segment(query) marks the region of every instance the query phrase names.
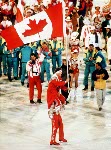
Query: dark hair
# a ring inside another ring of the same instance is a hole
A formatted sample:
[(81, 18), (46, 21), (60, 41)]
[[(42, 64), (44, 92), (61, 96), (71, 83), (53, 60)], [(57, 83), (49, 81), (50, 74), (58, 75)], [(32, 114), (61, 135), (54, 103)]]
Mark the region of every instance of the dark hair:
[(57, 71), (63, 70), (60, 68), (56, 68), (54, 71), (55, 74)]
[(94, 47), (94, 45), (92, 44), (90, 44), (88, 45)]
[(101, 49), (99, 47), (95, 47), (95, 49), (99, 51)]
[(47, 46), (48, 43), (44, 41), (42, 44), (46, 44)]
[(62, 59), (62, 61), (66, 61), (66, 59)]
[(111, 17), (108, 13), (105, 17), (106, 19), (110, 19)]
[(35, 56), (36, 58), (36, 54), (35, 53), (31, 53), (30, 57), (31, 56)]
[(102, 68), (102, 66), (100, 62), (95, 63)]

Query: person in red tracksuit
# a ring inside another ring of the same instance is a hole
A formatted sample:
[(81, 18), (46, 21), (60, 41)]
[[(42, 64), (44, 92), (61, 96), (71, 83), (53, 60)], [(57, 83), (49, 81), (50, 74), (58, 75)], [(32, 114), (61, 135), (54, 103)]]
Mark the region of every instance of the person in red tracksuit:
[(37, 103), (42, 103), (41, 100), (42, 88), (40, 76), (41, 69), (41, 65), (44, 58), (44, 56), (42, 53), (38, 59), (37, 59), (35, 54), (33, 52), (31, 55), (31, 60), (27, 62), (26, 67), (27, 72), (28, 70), (29, 84), (29, 93), (30, 103), (32, 104), (36, 103), (33, 101), (34, 93), (34, 86), (35, 84), (38, 91)]
[(50, 79), (47, 91), (47, 99), (48, 107), (49, 111), (48, 112), (50, 120), (51, 118), (52, 124), (52, 133), (51, 138), (50, 145), (60, 145), (60, 144), (56, 142), (56, 135), (58, 128), (59, 130), (59, 141), (66, 142), (68, 141), (65, 139), (64, 138), (63, 124), (62, 119), (60, 113), (61, 108), (64, 106), (65, 102), (65, 97), (61, 94), (59, 92), (60, 89), (63, 88), (64, 88), (64, 86), (69, 80), (68, 78), (66, 81), (62, 81), (61, 76), (62, 72), (61, 68), (57, 68), (55, 74), (54, 73), (51, 79)]

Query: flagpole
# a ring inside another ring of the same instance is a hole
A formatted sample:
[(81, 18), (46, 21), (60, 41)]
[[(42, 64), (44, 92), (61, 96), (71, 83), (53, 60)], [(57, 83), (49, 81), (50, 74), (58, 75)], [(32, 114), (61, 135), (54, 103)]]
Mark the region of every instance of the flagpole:
[[(67, 68), (67, 78), (69, 78), (69, 66), (68, 63), (69, 65), (68, 60), (68, 35), (66, 33), (66, 56)], [(68, 93), (69, 91), (69, 81), (68, 83)]]
[[(69, 73), (68, 69), (69, 71), (68, 65), (69, 67), (68, 62), (68, 36), (66, 32), (66, 27), (65, 14), (65, 4), (64, 0), (62, 0), (63, 16), (63, 25), (64, 39), (64, 44), (66, 44), (65, 49), (66, 49), (65, 53), (66, 51), (66, 56), (67, 70), (67, 78), (69, 78), (68, 73), (69, 75)], [(68, 93), (69, 91), (69, 81), (68, 83)]]

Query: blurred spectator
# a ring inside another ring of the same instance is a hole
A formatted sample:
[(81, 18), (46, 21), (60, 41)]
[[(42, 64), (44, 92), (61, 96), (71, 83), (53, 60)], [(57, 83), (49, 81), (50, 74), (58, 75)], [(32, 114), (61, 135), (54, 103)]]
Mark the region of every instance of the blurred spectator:
[(44, 74), (46, 70), (47, 79), (48, 83), (51, 77), (50, 70), (50, 68), (51, 59), (52, 55), (51, 52), (49, 50), (48, 43), (44, 42), (42, 44), (41, 53), (45, 56), (41, 66), (41, 81), (44, 82)]
[(110, 0), (108, 5), (103, 6), (102, 11), (103, 16), (107, 16), (105, 15), (110, 14), (111, 6), (111, 0)]
[(22, 70), (21, 79), (21, 83), (22, 87), (24, 85), (26, 70), (26, 65), (29, 60), (30, 60), (30, 56), (32, 52), (32, 50), (30, 46), (28, 45), (30, 44), (26, 44), (26, 46), (25, 44), (21, 50), (21, 56)]
[(93, 44), (95, 48), (96, 47), (100, 47), (101, 50), (102, 48), (102, 39), (99, 32), (96, 32), (95, 28), (93, 25), (90, 30), (90, 33), (86, 36), (85, 41), (85, 47), (88, 48), (90, 44)]
[(95, 28), (96, 32), (97, 32), (101, 33), (102, 29), (102, 27), (100, 17), (96, 16), (94, 19), (93, 26), (94, 24)]
[(33, 53), (31, 53), (30, 59), (27, 63), (26, 65), (26, 69), (28, 73), (29, 83), (29, 99), (31, 104), (35, 104), (34, 100), (33, 102), (34, 94), (34, 86), (35, 84), (38, 92), (37, 99), (37, 103), (42, 103), (41, 99), (42, 89), (41, 81), (40, 77), (40, 73), (41, 69), (40, 69), (42, 62), (44, 58), (45, 57), (41, 54), (40, 58), (37, 59), (35, 54)]
[(75, 51), (73, 50), (78, 50), (78, 53), (80, 49), (79, 40), (77, 37), (78, 37), (78, 32), (72, 32), (71, 37), (69, 42), (69, 46), (71, 49), (71, 53)]
[(107, 65), (106, 62), (106, 60), (100, 48), (99, 47), (95, 47), (95, 59), (97, 64), (99, 62), (101, 65), (103, 69), (105, 69)]
[(110, 26), (110, 31), (108, 28), (109, 32), (108, 31), (107, 42), (107, 49), (108, 59), (110, 67), (110, 72), (111, 70), (111, 28)]
[(66, 33), (67, 35), (71, 35), (73, 28), (72, 21), (70, 17), (71, 16), (68, 16), (65, 21), (66, 21)]
[(20, 50), (20, 48), (17, 48), (13, 50), (7, 50), (6, 55), (7, 53), (7, 59), (8, 73), (7, 71), (8, 78), (11, 83), (12, 80), (12, 76), (11, 78), (12, 74), (12, 67), (13, 69), (13, 75), (15, 80), (17, 80), (18, 76), (18, 54), (20, 53), (18, 53)]
[(14, 0), (9, 0), (11, 1), (7, 0), (2, 0), (1, 7), (1, 13), (3, 17), (4, 15), (8, 16), (8, 17), (12, 22), (13, 12), (13, 8), (15, 4)]
[[(90, 32), (91, 27), (91, 23), (89, 19), (87, 18), (85, 18), (83, 22), (84, 24), (84, 26), (82, 28), (80, 39), (81, 42), (84, 43), (86, 37)], [(83, 45), (84, 45), (84, 44), (83, 43)]]
[(78, 14), (83, 16), (83, 18), (86, 14), (86, 4), (85, 0), (80, 0), (80, 4)]
[(79, 52), (76, 48), (75, 51), (74, 49), (72, 53), (71, 51), (71, 57), (69, 61), (69, 63), (70, 67), (73, 72), (71, 79), (71, 82), (70, 87), (75, 89), (76, 92), (78, 85), (79, 69), (79, 62), (78, 58)]
[(27, 18), (33, 15), (34, 13), (32, 9), (29, 9), (26, 11), (25, 18)]
[(100, 8), (101, 7), (97, 5), (95, 6), (95, 10), (94, 14), (98, 16), (99, 15), (101, 14)]
[(110, 21), (111, 17), (108, 13), (105, 17), (105, 19), (102, 23), (102, 29), (104, 39), (106, 36), (106, 28), (104, 28), (108, 25), (110, 25)]
[(78, 34), (78, 39), (80, 39), (82, 28), (84, 25), (83, 21), (84, 19), (84, 18), (81, 14), (79, 17), (79, 22), (78, 20), (79, 24), (78, 30), (79, 36)]
[(94, 81), (95, 86), (96, 90), (97, 104), (100, 112), (102, 109), (102, 107), (105, 101), (106, 89), (106, 81), (109, 77), (107, 70), (103, 68), (102, 67), (100, 63), (96, 63), (96, 70), (93, 72), (92, 77), (92, 78)]
[(39, 8), (37, 4), (35, 4), (34, 7), (34, 14), (40, 13), (39, 12)]
[(65, 7), (65, 17), (66, 19), (69, 15), (69, 8), (67, 7)]
[(62, 62), (62, 57), (61, 59), (62, 55), (62, 51), (64, 48), (63, 47), (63, 43), (60, 41), (56, 39), (58, 38), (52, 38), (54, 39), (50, 42), (52, 54), (52, 61), (53, 69), (52, 67), (53, 74), (56, 68), (56, 62), (59, 68), (60, 66), (61, 68)]
[(93, 0), (86, 0), (86, 16), (90, 16), (88, 15), (92, 16), (92, 10), (93, 4)]
[(79, 17), (76, 7), (74, 7), (71, 14), (72, 24), (73, 28), (73, 32), (76, 31), (77, 31), (78, 25), (78, 19)]
[(88, 90), (88, 79), (90, 73), (91, 75), (91, 91), (94, 91), (94, 80), (92, 80), (92, 74), (95, 69), (95, 59), (94, 55), (95, 57), (94, 45), (92, 44), (91, 43), (86, 51), (85, 50), (83, 61), (84, 59), (85, 64), (84, 77), (83, 83), (85, 87), (84, 88), (83, 90), (85, 91)]
[(12, 25), (12, 22), (7, 19), (9, 18), (5, 15), (4, 14), (3, 19), (1, 23), (1, 28), (2, 30), (7, 28)]

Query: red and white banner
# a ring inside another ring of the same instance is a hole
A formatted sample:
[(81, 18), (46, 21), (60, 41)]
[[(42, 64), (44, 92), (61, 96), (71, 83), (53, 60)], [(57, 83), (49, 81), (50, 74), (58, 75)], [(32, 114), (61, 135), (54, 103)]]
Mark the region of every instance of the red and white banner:
[(63, 37), (64, 33), (63, 32), (63, 23), (64, 25), (63, 16), (63, 12), (62, 3), (58, 3), (58, 4), (49, 8), (45, 11), (43, 11), (37, 14), (25, 19), (21, 22), (16, 24), (16, 25), (10, 27), (5, 30), (2, 31), (1, 35), (6, 41), (8, 49), (10, 50), (28, 43), (40, 40), (48, 39), (54, 37)]

